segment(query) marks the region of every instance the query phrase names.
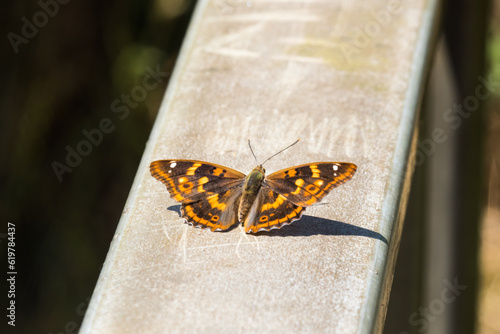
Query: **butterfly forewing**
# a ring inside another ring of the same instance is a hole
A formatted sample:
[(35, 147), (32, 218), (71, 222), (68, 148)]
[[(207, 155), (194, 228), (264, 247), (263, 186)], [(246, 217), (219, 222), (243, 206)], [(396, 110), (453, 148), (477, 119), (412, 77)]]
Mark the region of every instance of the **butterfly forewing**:
[(339, 162), (320, 162), (297, 166), (279, 171), (272, 174), (265, 178), (264, 183), (273, 191), (283, 195), (289, 201), (301, 207), (307, 207), (322, 200), (332, 189), (346, 182), (352, 178), (355, 173), (357, 168), (355, 164)]
[(151, 163), (150, 170), (152, 176), (164, 183), (172, 198), (177, 201), (183, 203), (189, 203), (216, 193), (220, 193), (234, 187), (243, 186), (245, 175), (235, 170), (222, 166), (201, 161), (183, 160), (159, 160)]

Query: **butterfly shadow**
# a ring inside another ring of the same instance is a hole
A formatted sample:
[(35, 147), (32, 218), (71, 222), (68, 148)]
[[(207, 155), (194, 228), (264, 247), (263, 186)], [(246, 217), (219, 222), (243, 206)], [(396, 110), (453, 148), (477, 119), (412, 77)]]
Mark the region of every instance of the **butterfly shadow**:
[(181, 205), (172, 205), (168, 207), (167, 206), (167, 210), (172, 211), (177, 213), (180, 218), (181, 216)]
[[(387, 239), (379, 233), (360, 227), (338, 221), (305, 215), (303, 215), (300, 220), (294, 222), (290, 225), (284, 226), (280, 229), (262, 232), (257, 232), (256, 236), (285, 237), (289, 236), (294, 237), (302, 236), (327, 235), (362, 236), (380, 240), (386, 244), (388, 244)], [(181, 217), (180, 205), (172, 205), (167, 208), (168, 210), (176, 212)], [(237, 225), (236, 225), (231, 228), (227, 231), (234, 229)]]
[(303, 215), (300, 220), (294, 222), (290, 225), (284, 226), (280, 229), (273, 230), (266, 232), (260, 232), (256, 235), (265, 235), (273, 237), (283, 237), (292, 236), (296, 237), (301, 236), (326, 235), (362, 236), (380, 240), (386, 244), (388, 244), (387, 240), (384, 236), (377, 232), (367, 229), (338, 221), (305, 215)]

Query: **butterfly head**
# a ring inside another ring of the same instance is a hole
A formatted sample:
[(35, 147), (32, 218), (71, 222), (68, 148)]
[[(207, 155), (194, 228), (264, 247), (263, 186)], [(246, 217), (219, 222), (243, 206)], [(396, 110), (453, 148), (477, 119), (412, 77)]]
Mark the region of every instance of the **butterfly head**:
[(255, 171), (263, 174), (264, 175), (266, 171), (265, 170), (262, 165), (261, 163), (260, 165), (256, 166), (253, 171)]

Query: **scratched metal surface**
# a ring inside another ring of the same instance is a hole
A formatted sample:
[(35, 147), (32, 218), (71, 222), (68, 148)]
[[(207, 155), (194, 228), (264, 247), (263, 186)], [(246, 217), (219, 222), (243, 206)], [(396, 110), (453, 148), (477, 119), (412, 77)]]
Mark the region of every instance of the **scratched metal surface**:
[[(269, 0), (246, 2), (200, 1), (130, 195), (83, 324), (81, 333), (165, 333), (180, 332), (235, 333), (299, 332), (366, 333), (381, 329), (397, 248), (406, 193), (403, 189), (415, 115), (427, 60), (427, 50), (437, 1), (392, 1), (355, 1), (287, 1)], [(358, 171), (352, 180), (331, 192), (320, 205), (308, 208), (301, 220), (281, 229), (257, 236), (244, 234), (237, 228), (227, 233), (216, 233), (187, 226), (179, 217), (179, 205), (170, 198), (164, 185), (150, 176), (148, 164), (155, 159), (198, 159), (224, 165), (247, 173), (256, 165), (246, 144), (249, 137), (261, 161), (298, 138), (302, 141), (265, 165), (268, 173), (294, 165), (317, 161), (345, 161), (357, 163)]]

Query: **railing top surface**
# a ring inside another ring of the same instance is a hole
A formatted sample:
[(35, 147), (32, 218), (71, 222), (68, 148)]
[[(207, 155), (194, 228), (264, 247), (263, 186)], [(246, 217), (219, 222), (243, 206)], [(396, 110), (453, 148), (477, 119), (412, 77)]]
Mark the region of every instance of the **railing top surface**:
[[(82, 333), (256, 332), (308, 332), (369, 333), (382, 322), (387, 300), (385, 286), (394, 262), (402, 223), (399, 217), (405, 198), (404, 183), (408, 180), (407, 165), (436, 13), (437, 1), (267, 1), (199, 1), (174, 73), (82, 327)], [(257, 236), (244, 234), (238, 228), (224, 234), (188, 227), (178, 215), (179, 205), (170, 198), (164, 186), (150, 175), (148, 164), (156, 159), (196, 159), (223, 165), (247, 173), (256, 165), (246, 143), (249, 137), (258, 157), (264, 159), (300, 137), (302, 141), (265, 165), (268, 172), (314, 161), (350, 161), (359, 167), (351, 181), (333, 190), (324, 200), (326, 204), (309, 207), (301, 220), (281, 229)]]

